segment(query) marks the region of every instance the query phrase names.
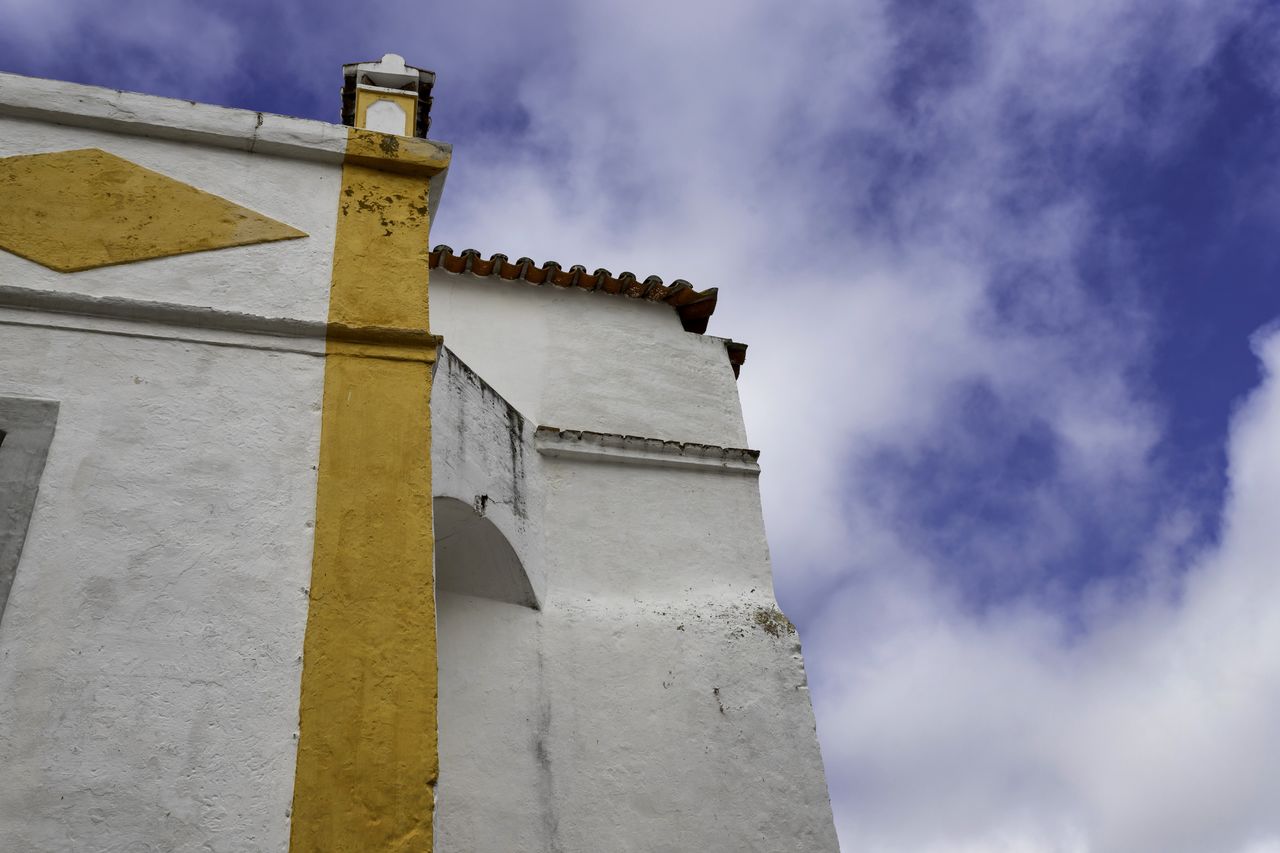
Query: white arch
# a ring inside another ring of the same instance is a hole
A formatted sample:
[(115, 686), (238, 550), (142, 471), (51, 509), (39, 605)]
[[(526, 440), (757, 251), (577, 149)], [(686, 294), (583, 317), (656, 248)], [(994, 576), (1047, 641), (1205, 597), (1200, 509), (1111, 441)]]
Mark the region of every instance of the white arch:
[(525, 568), (513, 547), (499, 528), (472, 505), (452, 497), (438, 496), (433, 500), (435, 535), (436, 581), (438, 590), (501, 601), (538, 609), (539, 603)]

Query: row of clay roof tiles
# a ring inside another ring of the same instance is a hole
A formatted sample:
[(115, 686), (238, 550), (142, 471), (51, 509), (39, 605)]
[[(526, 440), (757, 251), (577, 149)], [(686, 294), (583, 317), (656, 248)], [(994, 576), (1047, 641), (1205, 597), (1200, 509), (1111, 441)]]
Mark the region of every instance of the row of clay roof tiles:
[[(468, 249), (456, 254), (450, 246), (440, 244), (430, 252), (430, 267), (456, 274), (469, 274), (482, 277), (496, 276), (504, 280), (519, 280), (536, 285), (551, 284), (562, 288), (575, 287), (589, 291), (598, 291), (671, 305), (677, 312), (686, 331), (703, 335), (716, 305), (718, 290), (713, 288), (697, 292), (688, 281), (678, 279), (668, 286), (657, 276), (649, 276), (641, 282), (633, 273), (623, 272), (615, 278), (609, 270), (601, 268), (590, 274), (582, 265), (575, 265), (566, 270), (556, 261), (548, 261), (539, 267), (531, 258), (523, 257), (513, 263), (502, 253), (493, 254), (486, 260), (478, 250)], [(745, 361), (747, 344), (726, 339), (725, 346), (735, 377), (739, 376), (741, 367)]]
[(430, 267), (457, 274), (466, 273), (482, 277), (495, 276), (505, 280), (521, 280), (535, 285), (550, 284), (563, 288), (574, 287), (589, 291), (599, 291), (671, 305), (677, 312), (686, 331), (703, 334), (717, 302), (717, 288), (696, 291), (689, 282), (679, 279), (667, 286), (658, 276), (650, 276), (641, 281), (632, 272), (623, 272), (615, 277), (609, 270), (601, 268), (590, 274), (582, 265), (575, 265), (566, 270), (556, 261), (548, 261), (539, 266), (529, 258), (523, 257), (512, 263), (504, 254), (495, 254), (486, 259), (475, 249), (467, 249), (456, 255), (448, 245), (438, 245), (430, 252)]

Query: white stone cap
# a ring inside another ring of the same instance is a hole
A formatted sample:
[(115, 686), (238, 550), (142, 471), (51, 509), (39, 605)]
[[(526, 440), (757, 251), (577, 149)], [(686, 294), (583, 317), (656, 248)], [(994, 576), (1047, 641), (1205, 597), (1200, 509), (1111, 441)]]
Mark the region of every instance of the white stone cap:
[(416, 89), (420, 80), (429, 84), (435, 81), (433, 72), (406, 65), (404, 58), (398, 54), (387, 53), (379, 61), (356, 63), (344, 65), (344, 76), (356, 75), (358, 85), (365, 85), (394, 90)]

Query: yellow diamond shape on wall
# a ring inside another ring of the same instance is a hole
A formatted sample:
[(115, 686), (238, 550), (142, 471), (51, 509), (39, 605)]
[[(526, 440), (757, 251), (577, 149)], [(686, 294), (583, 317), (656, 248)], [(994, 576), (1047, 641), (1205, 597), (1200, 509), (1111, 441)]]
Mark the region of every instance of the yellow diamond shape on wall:
[(70, 272), (167, 256), (303, 237), (307, 234), (242, 206), (99, 149), (77, 150), (0, 158), (0, 248), (60, 272)]

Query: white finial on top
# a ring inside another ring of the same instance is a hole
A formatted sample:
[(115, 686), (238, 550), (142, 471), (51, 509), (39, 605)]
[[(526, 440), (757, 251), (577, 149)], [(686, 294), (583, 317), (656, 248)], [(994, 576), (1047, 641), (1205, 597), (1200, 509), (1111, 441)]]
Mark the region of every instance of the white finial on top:
[(353, 126), (395, 135), (425, 136), (429, 125), (430, 92), (434, 82), (434, 73), (406, 65), (403, 56), (388, 52), (378, 61), (344, 65), (343, 123)]
[[(384, 54), (380, 62), (373, 65), (380, 66), (377, 70), (384, 73), (392, 73), (407, 74), (404, 58), (398, 54), (392, 53)], [(414, 75), (416, 77), (416, 68)]]

